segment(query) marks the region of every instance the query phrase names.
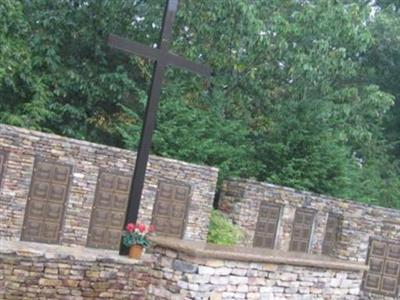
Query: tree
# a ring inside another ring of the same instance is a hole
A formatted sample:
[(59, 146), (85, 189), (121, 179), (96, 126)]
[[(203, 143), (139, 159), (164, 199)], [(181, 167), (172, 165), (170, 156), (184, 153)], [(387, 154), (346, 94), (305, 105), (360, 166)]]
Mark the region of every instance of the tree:
[[(398, 52), (396, 46), (398, 35), (398, 13), (392, 6), (372, 13), (368, 1), (343, 2), (331, 0), (300, 1), (284, 0), (219, 0), (197, 1), (181, 1), (174, 34), (173, 51), (194, 61), (210, 63), (216, 74), (207, 88), (203, 79), (172, 68), (168, 69), (161, 100), (152, 152), (156, 154), (221, 167), (222, 178), (229, 176), (253, 177), (257, 179), (399, 208), (399, 157), (396, 146), (398, 139), (398, 113), (393, 104), (398, 100)], [(1, 46), (0, 69), (0, 92), (2, 96), (0, 121), (107, 144), (131, 148), (137, 145), (152, 67), (150, 62), (134, 56), (130, 57), (110, 49), (105, 42), (109, 33), (113, 32), (148, 45), (157, 42), (160, 29), (163, 1), (153, 0), (55, 1), (45, 0), (7, 1), (0, 5), (4, 30), (0, 35)]]
[(30, 27), (23, 13), (23, 8), (21, 3), (17, 1), (5, 0), (0, 3), (0, 23), (2, 30), (0, 33), (0, 96), (2, 100), (0, 103), (0, 122), (40, 129), (52, 114), (48, 107), (51, 93), (45, 83), (43, 77), (34, 71), (36, 58), (33, 54), (27, 41), (30, 33)]

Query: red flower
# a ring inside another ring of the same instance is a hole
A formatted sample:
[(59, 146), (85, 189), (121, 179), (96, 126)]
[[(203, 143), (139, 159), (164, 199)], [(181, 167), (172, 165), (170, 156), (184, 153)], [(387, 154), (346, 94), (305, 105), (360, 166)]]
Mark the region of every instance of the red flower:
[(156, 230), (156, 229), (155, 225), (150, 225), (148, 232), (150, 233), (154, 233)]
[(126, 230), (129, 232), (133, 232), (134, 231), (136, 226), (134, 226), (136, 225), (132, 223), (128, 223), (126, 226)]
[(147, 227), (143, 224), (139, 224), (137, 228), (138, 228), (138, 229), (141, 233), (145, 232), (146, 228)]

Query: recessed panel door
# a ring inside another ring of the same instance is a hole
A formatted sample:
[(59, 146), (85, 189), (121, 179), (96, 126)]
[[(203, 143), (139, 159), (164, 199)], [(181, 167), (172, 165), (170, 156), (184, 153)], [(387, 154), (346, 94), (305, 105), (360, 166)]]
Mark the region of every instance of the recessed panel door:
[(157, 196), (153, 211), (152, 223), (156, 226), (157, 233), (161, 236), (166, 236), (180, 238), (183, 236), (185, 223), (189, 201), (190, 191), (190, 187), (184, 184), (161, 181), (158, 187)]
[(368, 258), (369, 271), (365, 273), (364, 278), (363, 287), (366, 291), (377, 294), (394, 297), (398, 296), (398, 291), (400, 276), (400, 243), (397, 243), (390, 241), (371, 239)]
[(48, 243), (58, 243), (60, 235), (64, 213), (64, 209), (67, 197), (72, 169), (72, 166), (44, 160), (40, 159), (36, 159), (33, 172), (30, 190), (25, 212), (24, 223), (22, 233), (22, 240), (28, 241)]
[(302, 208), (296, 209), (290, 245), (290, 251), (304, 252), (308, 252), (311, 235), (315, 216), (315, 211), (313, 210)]
[(339, 236), (341, 230), (342, 218), (340, 215), (330, 212), (328, 215), (324, 239), (322, 246), (322, 253), (326, 255), (331, 255), (336, 247)]
[(279, 221), (281, 209), (280, 205), (273, 204), (263, 201), (262, 203), (261, 201), (258, 217), (253, 243), (253, 247), (257, 247), (267, 248), (274, 249), (276, 235)]
[(1, 186), (2, 178), (5, 168), (7, 155), (6, 152), (2, 151), (0, 151), (0, 188)]
[(129, 196), (131, 176), (119, 173), (113, 173), (101, 171), (98, 178), (95, 201), (93, 206), (89, 230), (88, 241), (87, 245), (90, 247), (108, 249), (119, 249), (121, 234), (123, 228)]

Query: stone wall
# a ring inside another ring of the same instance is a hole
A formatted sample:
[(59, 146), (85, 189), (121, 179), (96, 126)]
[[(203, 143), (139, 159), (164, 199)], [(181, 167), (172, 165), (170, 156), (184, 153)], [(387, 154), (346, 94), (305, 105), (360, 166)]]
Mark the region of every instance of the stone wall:
[(288, 251), (291, 237), (293, 220), (296, 208), (303, 207), (316, 210), (316, 215), (309, 253), (320, 254), (329, 211), (343, 215), (340, 237), (335, 250), (336, 257), (353, 261), (366, 262), (370, 237), (374, 237), (400, 241), (400, 211), (398, 210), (367, 205), (355, 202), (312, 193), (255, 181), (242, 179), (231, 179), (223, 183), (219, 208), (230, 216), (234, 222), (244, 231), (245, 237), (241, 244), (252, 247), (260, 203), (265, 201), (284, 205), (278, 228), (275, 247), (277, 249)]
[[(60, 243), (66, 245), (86, 245), (87, 237), (99, 170), (117, 170), (124, 173), (133, 174), (135, 159), (134, 152), (53, 135), (4, 125), (0, 125), (0, 150), (9, 153), (1, 184), (0, 193), (0, 237), (11, 239), (20, 239), (25, 209), (30, 186), (35, 157), (41, 157), (72, 165), (73, 171), (69, 194), (65, 209), (65, 214)], [(150, 156), (139, 213), (139, 222), (151, 223), (152, 212), (159, 180), (166, 180), (187, 183), (191, 188), (191, 193), (184, 239), (205, 240), (207, 235), (210, 211), (212, 207), (218, 173), (216, 168), (195, 165), (171, 159), (154, 156)]]
[(143, 255), (140, 261), (131, 260), (117, 255), (116, 251), (34, 243), (0, 239), (0, 299), (58, 299), (62, 300), (97, 299), (138, 299), (161, 300), (204, 299), (219, 300), (230, 299), (297, 300), (333, 300), (384, 299), (384, 297), (365, 296), (360, 290), (363, 273), (367, 268), (363, 263), (351, 262), (312, 254), (285, 253), (281, 251), (257, 248), (231, 247), (212, 245), (200, 242), (154, 237), (152, 241), (152, 248)]
[[(169, 245), (164, 244), (154, 249), (155, 263), (154, 281), (149, 290), (150, 299), (227, 299), (263, 299), (267, 300), (282, 299), (294, 300), (307, 299), (334, 299), (341, 300), (360, 299), (360, 289), (363, 266), (351, 265), (344, 265), (334, 261), (327, 262), (316, 256), (301, 257), (296, 260), (294, 256), (282, 255), (278, 252), (250, 253), (243, 249), (234, 249), (234, 252), (225, 252), (221, 249), (202, 250), (200, 245), (192, 245), (193, 251), (187, 246)], [(221, 255), (215, 254), (222, 250)]]
[[(146, 299), (147, 290), (152, 279), (150, 270), (152, 265), (151, 257), (147, 257), (142, 261), (134, 261), (101, 251), (103, 256), (99, 256), (100, 250), (82, 249), (27, 243), (16, 243), (6, 246), (4, 241), (0, 250), (0, 299), (55, 299), (70, 300), (93, 299), (122, 299), (139, 300)], [(14, 250), (10, 249), (14, 244)]]
[[(328, 216), (330, 212), (339, 214), (343, 218), (340, 230), (339, 238), (332, 252), (332, 256), (346, 260), (367, 263), (368, 252), (371, 238), (397, 242), (400, 243), (400, 211), (376, 206), (372, 206), (359, 203), (303, 191), (299, 191), (289, 188), (250, 180), (238, 179), (231, 179), (223, 183), (219, 208), (229, 215), (235, 224), (239, 226), (246, 235), (240, 243), (252, 248), (259, 208), (262, 201), (283, 205), (283, 209), (278, 226), (275, 248), (288, 252), (291, 238), (295, 210), (300, 207), (314, 209), (316, 213), (310, 244), (309, 253), (321, 254)], [(398, 299), (364, 292), (362, 299)]]

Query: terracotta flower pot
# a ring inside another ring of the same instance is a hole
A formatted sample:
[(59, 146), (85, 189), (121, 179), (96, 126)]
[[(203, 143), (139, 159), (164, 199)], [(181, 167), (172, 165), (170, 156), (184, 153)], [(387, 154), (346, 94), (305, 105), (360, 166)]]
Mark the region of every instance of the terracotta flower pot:
[(129, 258), (137, 259), (141, 259), (140, 258), (142, 254), (143, 248), (141, 245), (135, 244), (136, 245), (132, 245), (129, 250)]

